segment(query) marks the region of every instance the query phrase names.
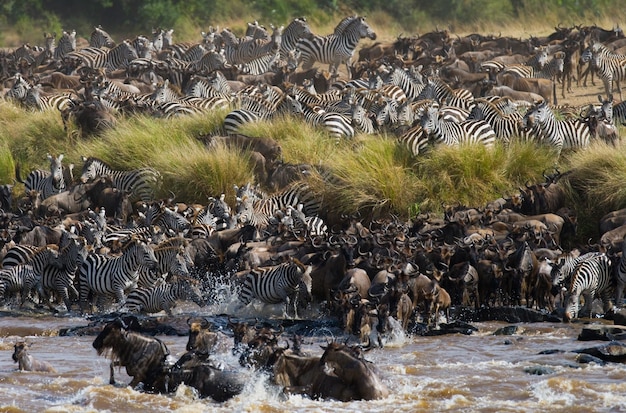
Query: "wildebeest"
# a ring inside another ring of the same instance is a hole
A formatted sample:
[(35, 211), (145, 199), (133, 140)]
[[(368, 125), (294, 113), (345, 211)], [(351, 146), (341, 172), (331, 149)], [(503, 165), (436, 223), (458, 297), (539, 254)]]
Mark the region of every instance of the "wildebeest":
[(28, 343), (21, 341), (14, 344), (14, 351), (12, 358), (18, 365), (18, 369), (21, 371), (30, 371), (45, 372), (56, 373), (56, 371), (52, 365), (48, 362), (35, 359), (28, 351), (29, 347)]
[(200, 357), (195, 351), (188, 351), (172, 366), (168, 374), (167, 392), (175, 391), (178, 386), (183, 383), (196, 389), (201, 398), (209, 397), (218, 402), (223, 402), (241, 393), (244, 387), (244, 382), (241, 376), (233, 371), (223, 370), (219, 369), (205, 359), (202, 355)]
[(389, 395), (389, 390), (380, 378), (373, 364), (363, 358), (358, 348), (332, 342), (322, 349), (325, 351), (320, 359), (320, 365), (328, 364), (332, 370), (333, 374), (320, 374), (310, 388), (310, 395), (315, 398), (330, 398), (343, 401), (358, 400), (372, 400), (384, 398)]
[(134, 388), (141, 382), (144, 386), (144, 390), (154, 390), (157, 379), (163, 377), (167, 357), (170, 353), (165, 344), (157, 338), (145, 336), (135, 331), (131, 331), (129, 325), (139, 325), (138, 320), (134, 317), (124, 318), (118, 318), (108, 323), (92, 344), (100, 356), (110, 350), (112, 359), (110, 366), (110, 384), (115, 384), (114, 371), (114, 366), (126, 367), (126, 373), (133, 378), (128, 385)]
[(210, 331), (210, 324), (207, 320), (203, 318), (199, 320), (193, 320), (190, 317), (187, 321), (190, 328), (189, 331), (189, 338), (186, 346), (186, 350), (209, 355), (213, 352), (218, 340), (218, 334), (214, 332)]

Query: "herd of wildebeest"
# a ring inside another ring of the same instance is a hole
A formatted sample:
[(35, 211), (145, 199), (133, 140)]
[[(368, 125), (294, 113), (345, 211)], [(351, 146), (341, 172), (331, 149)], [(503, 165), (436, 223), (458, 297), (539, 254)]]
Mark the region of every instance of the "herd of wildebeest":
[[(237, 133), (238, 126), (282, 112), (297, 113), (335, 138), (352, 137), (356, 133), (391, 133), (417, 155), (427, 147), (475, 139), (468, 122), (490, 123), (489, 133), (506, 142), (515, 138), (519, 111), (556, 101), (558, 84), (564, 98), (572, 84), (595, 75), (605, 81), (606, 97), (579, 108), (554, 107), (574, 126), (534, 125), (536, 144), (583, 149), (587, 142), (554, 135), (564, 130), (617, 144), (623, 109), (612, 102), (613, 82), (619, 82), (626, 74), (618, 54), (626, 45), (622, 30), (589, 26), (557, 27), (549, 36), (524, 39), (490, 35), (453, 36), (442, 30), (361, 47), (353, 63), (352, 58), (361, 38), (377, 38), (363, 17), (350, 16), (339, 23), (331, 36), (314, 35), (303, 17), (269, 32), (257, 22), (248, 24), (246, 35), (239, 38), (228, 29), (211, 28), (198, 43), (173, 43), (173, 30), (161, 30), (118, 44), (99, 26), (88, 40), (76, 40), (76, 32), (65, 32), (56, 45), (56, 34), (45, 33), (46, 47), (24, 46), (0, 51), (0, 70), (5, 100), (28, 109), (59, 111), (67, 128), (78, 127), (83, 137), (94, 137), (115, 126), (117, 118), (141, 113), (163, 117), (199, 114), (219, 108), (230, 108), (222, 136), (199, 136), (209, 146), (219, 143), (251, 152), (258, 183), (237, 188), (236, 206), (217, 194), (205, 205), (153, 198), (161, 178), (156, 170), (115, 171), (103, 160), (85, 157), (79, 180), (62, 162), (63, 155), (49, 156), (51, 171), (32, 171), (22, 180), (18, 169), (15, 178), (25, 186), (25, 195), (13, 200), (13, 183), (0, 186), (2, 250), (0, 296), (6, 305), (46, 307), (55, 312), (104, 313), (112, 309), (137, 314), (171, 313), (177, 302), (188, 300), (202, 306), (220, 301), (217, 285), (230, 285), (240, 301), (238, 309), (251, 303), (284, 304), (283, 316), (292, 318), (311, 310), (334, 319), (359, 345), (329, 343), (320, 357), (302, 353), (300, 337), (294, 335), (292, 346), (279, 346), (280, 329), (229, 320), (242, 365), (269, 371), (274, 382), (290, 392), (340, 400), (377, 399), (390, 393), (373, 365), (364, 359), (362, 350), (383, 344), (393, 318), (408, 332), (421, 333), (440, 329), (442, 317), (451, 322), (451, 310), (522, 306), (569, 320), (591, 314), (593, 300), (601, 299), (605, 314), (622, 305), (626, 276), (623, 239), (626, 232), (626, 209), (612, 212), (599, 221), (599, 242), (576, 246), (577, 213), (567, 205), (561, 180), (569, 171), (544, 171), (544, 181), (527, 184), (514, 193), (481, 206), (445, 205), (443, 214), (421, 214), (407, 222), (394, 217), (364, 220), (358, 214), (330, 218), (305, 181), (315, 166), (282, 163), (280, 143), (268, 138), (253, 138)], [(211, 357), (219, 337), (206, 320), (190, 318), (188, 351), (174, 364), (168, 362), (169, 351), (159, 339), (141, 334), (137, 315), (127, 314), (107, 323), (92, 344), (99, 354), (112, 353), (111, 383), (115, 366), (125, 366), (132, 384), (148, 391), (173, 392), (182, 382), (197, 389), (200, 395), (222, 402), (242, 391), (243, 381), (236, 373), (223, 370)], [(27, 343), (19, 342), (13, 356), (21, 370), (54, 371), (53, 367), (30, 356)], [(466, 126), (427, 128), (423, 119), (435, 106), (442, 121)], [(498, 108), (480, 120), (467, 117), (477, 106)]]

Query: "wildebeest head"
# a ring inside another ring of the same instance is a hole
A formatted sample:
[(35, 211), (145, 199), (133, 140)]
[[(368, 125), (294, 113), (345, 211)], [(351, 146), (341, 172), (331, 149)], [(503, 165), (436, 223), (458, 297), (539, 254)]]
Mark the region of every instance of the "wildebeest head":
[(127, 316), (122, 318), (119, 317), (108, 323), (96, 338), (92, 344), (92, 345), (97, 351), (99, 356), (108, 350), (117, 348), (123, 341), (128, 330), (139, 330), (140, 326), (138, 319), (133, 316)]

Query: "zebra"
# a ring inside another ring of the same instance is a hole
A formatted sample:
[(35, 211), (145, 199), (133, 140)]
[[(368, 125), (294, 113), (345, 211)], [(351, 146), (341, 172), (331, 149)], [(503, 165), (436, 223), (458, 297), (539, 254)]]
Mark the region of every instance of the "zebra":
[(495, 104), (485, 99), (475, 99), (475, 105), (469, 115), (468, 120), (483, 120), (490, 124), (495, 131), (497, 139), (505, 143), (510, 143), (514, 138), (518, 138), (523, 141), (531, 141), (537, 137), (533, 134), (531, 129), (527, 130), (521, 127), (522, 116), (518, 114), (514, 115), (506, 115), (501, 112)]
[(479, 121), (469, 120), (458, 123), (444, 120), (439, 118), (439, 105), (433, 104), (425, 110), (424, 114), (421, 119), (421, 127), (426, 134), (434, 137), (436, 141), (448, 145), (455, 146), (467, 143), (478, 143), (488, 147), (492, 147), (496, 139), (496, 135), (492, 127), (486, 121)]
[[(70, 233), (64, 232), (61, 240), (56, 264), (45, 266), (41, 274), (41, 284), (44, 292), (53, 291), (64, 303), (68, 312), (71, 308), (70, 294), (77, 301), (79, 297), (79, 294), (74, 284), (76, 272), (79, 267), (87, 256), (88, 252), (87, 244), (85, 238), (66, 235)], [(51, 308), (47, 293), (43, 298)]]
[(626, 125), (626, 101), (623, 101), (613, 106), (612, 114), (614, 123), (616, 125)]
[(151, 204), (145, 213), (146, 217), (146, 225), (149, 226), (153, 225), (159, 227), (169, 234), (176, 234), (185, 233), (190, 229), (191, 225), (190, 221), (177, 211), (177, 207), (173, 210), (165, 206)]
[(299, 101), (284, 93), (282, 96), (268, 100), (255, 99), (250, 95), (245, 101), (246, 108), (235, 109), (227, 114), (224, 120), (224, 131), (228, 134), (236, 134), (243, 125), (254, 122), (270, 119), (280, 114), (298, 114), (303, 112), (303, 106)]
[(19, 165), (16, 165), (16, 180), (19, 182), (24, 184), (26, 193), (28, 193), (33, 190), (39, 192), (41, 199), (43, 200), (54, 194), (60, 193), (66, 190), (66, 184), (63, 169), (62, 162), (64, 155), (60, 154), (58, 157), (47, 154), (47, 158), (50, 162), (50, 171), (38, 170), (34, 170), (27, 176), (25, 181), (22, 181), (20, 176)]
[(591, 136), (589, 125), (580, 119), (573, 119), (557, 120), (552, 110), (546, 101), (542, 101), (527, 110), (522, 121), (522, 125), (527, 129), (535, 126), (539, 127), (541, 135), (540, 139), (542, 143), (547, 144), (555, 148), (559, 154), (563, 148), (569, 149), (584, 148), (589, 145)]
[[(293, 316), (297, 319), (298, 294), (310, 295), (311, 287), (311, 266), (306, 266), (296, 259), (290, 261), (276, 266), (268, 267), (259, 267), (248, 273), (243, 281), (241, 292), (239, 299), (243, 305), (248, 305), (253, 299), (257, 299), (265, 303), (272, 304), (285, 303), (284, 315), (289, 316), (289, 309), (292, 309)], [(301, 291), (303, 287), (303, 283), (305, 291)]]
[(351, 123), (354, 129), (359, 132), (367, 134), (372, 134), (375, 132), (374, 125), (372, 119), (368, 117), (368, 111), (364, 108), (362, 104), (358, 103), (354, 103), (352, 106), (351, 117)]
[(332, 137), (338, 140), (344, 138), (350, 139), (354, 137), (355, 131), (351, 123), (350, 118), (341, 114), (333, 112), (327, 112), (322, 109), (317, 111), (318, 106), (314, 108), (307, 105), (303, 105), (303, 115), (306, 122), (316, 127), (320, 127), (328, 133)]
[(474, 104), (474, 98), (470, 91), (463, 89), (457, 89), (453, 90), (449, 85), (442, 80), (437, 78), (438, 79), (429, 79), (416, 100), (423, 100), (428, 99), (433, 100), (442, 105), (446, 105), (468, 110), (468, 111), (472, 109)]
[(185, 300), (192, 301), (202, 308), (206, 305), (198, 286), (196, 285), (197, 281), (184, 278), (182, 278), (174, 282), (170, 283), (163, 281), (160, 284), (150, 288), (138, 288), (129, 293), (125, 305), (128, 310), (132, 312), (151, 313), (157, 313), (161, 311), (165, 311), (167, 315), (172, 316), (172, 308), (176, 306), (176, 302), (180, 300)]
[(238, 39), (228, 28), (221, 31), (223, 41), (225, 45), (224, 50), (224, 54), (228, 63), (232, 65), (245, 64), (266, 55), (277, 55), (282, 41), (282, 36), (283, 26), (273, 28), (273, 32), (269, 40), (250, 38)]
[(146, 202), (153, 200), (157, 185), (160, 180), (160, 173), (153, 168), (148, 167), (127, 171), (120, 171), (112, 169), (108, 164), (98, 158), (92, 157), (87, 158), (83, 156), (81, 158), (84, 163), (82, 170), (80, 181), (84, 183), (107, 175), (111, 176), (113, 187), (132, 194), (133, 198)]
[(209, 98), (213, 97), (226, 99), (230, 102), (232, 98), (233, 92), (227, 80), (220, 71), (216, 71), (209, 79), (200, 76), (194, 75), (191, 77), (184, 90), (185, 95), (189, 96)]
[[(17, 245), (9, 249), (2, 261), (2, 266), (3, 270), (7, 271), (7, 276), (11, 281), (5, 278), (4, 282), (13, 293), (23, 289), (22, 297), (22, 305), (32, 289), (36, 286), (40, 297), (44, 297), (41, 279), (41, 275), (48, 266), (57, 265), (59, 251), (57, 246), (52, 244), (41, 247), (37, 247), (29, 245)], [(16, 269), (12, 272), (8, 271), (13, 268)], [(3, 290), (0, 297), (4, 294)], [(0, 274), (0, 278), (4, 277)]]
[(4, 96), (5, 100), (14, 101), (15, 103), (22, 104), (25, 99), (30, 88), (32, 88), (31, 84), (19, 73), (15, 73), (13, 86), (6, 92)]
[(121, 308), (126, 300), (125, 292), (137, 288), (138, 271), (141, 266), (153, 268), (158, 265), (153, 249), (146, 243), (137, 239), (131, 239), (124, 247), (121, 256), (111, 256), (96, 254), (89, 254), (80, 267), (79, 278), (80, 283), (79, 298), (81, 311), (85, 313), (90, 291), (97, 297), (99, 302), (104, 298), (115, 297)]
[(507, 66), (500, 72), (502, 75), (507, 74), (511, 74), (518, 77), (529, 78), (542, 78), (554, 80), (561, 76), (564, 66), (564, 59), (565, 55), (564, 52), (558, 52), (554, 54), (553, 58), (542, 65), (537, 64), (525, 65), (520, 64), (518, 65), (511, 65)]
[[(253, 59), (241, 65), (241, 71), (246, 74), (253, 75), (258, 75), (266, 73), (276, 68), (280, 60), (279, 54), (277, 52), (264, 55)], [(277, 70), (283, 70), (279, 66)]]
[(417, 125), (407, 130), (398, 137), (398, 141), (408, 149), (415, 158), (421, 153), (423, 153), (428, 149), (429, 145), (429, 139), (428, 135), (420, 125)]
[(110, 70), (122, 69), (126, 69), (132, 61), (139, 58), (138, 54), (132, 44), (125, 39), (118, 45), (110, 49), (100, 49), (91, 47), (68, 53), (67, 55), (80, 60), (83, 66), (91, 68), (102, 68)]
[(53, 55), (54, 59), (58, 61), (62, 60), (67, 54), (75, 50), (76, 50), (76, 30), (72, 30), (71, 32), (64, 31), (58, 42)]
[(22, 264), (7, 268), (0, 269), (0, 299), (4, 299), (6, 293), (13, 294), (20, 293), (21, 297), (20, 306), (22, 306), (29, 297), (32, 290), (37, 289), (41, 297), (43, 294), (43, 290), (41, 289), (40, 274), (34, 269), (33, 265), (27, 264)]
[(297, 43), (296, 47), (301, 53), (300, 57), (302, 66), (304, 70), (311, 69), (316, 61), (329, 64), (329, 73), (336, 74), (341, 64), (344, 63), (349, 77), (351, 73), (350, 67), (353, 54), (358, 43), (361, 39), (366, 37), (372, 40), (376, 40), (376, 34), (365, 20), (365, 17), (360, 17), (356, 16), (350, 20), (340, 34), (333, 34), (326, 36), (314, 36), (312, 39), (304, 38)]
[(193, 67), (196, 73), (208, 74), (226, 69), (230, 67), (227, 62), (226, 57), (221, 53), (217, 51), (208, 51), (198, 60), (194, 62)]
[(74, 106), (74, 103), (78, 96), (72, 93), (57, 93), (49, 95), (42, 95), (42, 86), (39, 84), (29, 88), (23, 101), (24, 106), (28, 108), (32, 108), (40, 111), (55, 110), (62, 112), (69, 109)]
[[(593, 299), (599, 297), (603, 300), (603, 308), (605, 313), (610, 310), (612, 306), (611, 297), (613, 293), (613, 289), (611, 285), (613, 268), (610, 258), (605, 254), (601, 254), (595, 257), (582, 261), (574, 270), (568, 292), (565, 309), (564, 320), (570, 320), (576, 318), (581, 314), (586, 315), (590, 313)], [(579, 311), (579, 299), (582, 294), (585, 302), (583, 309)]]
[(571, 282), (571, 276), (577, 266), (581, 263), (587, 260), (596, 258), (603, 254), (599, 252), (591, 252), (581, 255), (576, 255), (571, 252), (566, 254), (561, 254), (557, 260), (556, 263), (552, 264), (552, 284), (556, 287), (561, 287)]
[(280, 58), (287, 61), (290, 51), (295, 50), (297, 44), (300, 39), (310, 39), (314, 36), (310, 27), (305, 17), (300, 17), (292, 20), (284, 29), (282, 35), (282, 39), (279, 50)]
[(424, 83), (417, 80), (403, 69), (395, 65), (390, 68), (385, 68), (384, 81), (388, 84), (398, 86), (405, 94), (407, 100), (414, 101), (417, 99), (424, 87)]
[(157, 247), (153, 248), (154, 254), (158, 262), (156, 267), (152, 268), (141, 266), (138, 272), (137, 288), (151, 288), (155, 286), (160, 282), (164, 281), (172, 277), (185, 277), (189, 275), (184, 247), (170, 246), (168, 247)]
[(101, 25), (95, 27), (90, 36), (89, 47), (101, 48), (102, 47), (112, 48), (116, 46), (115, 42), (109, 34), (103, 29)]
[(607, 97), (613, 95), (613, 81), (616, 82), (620, 98), (622, 101), (621, 84), (621, 80), (626, 79), (626, 55), (617, 54), (613, 52), (601, 43), (595, 42), (583, 51), (580, 58), (581, 62), (585, 62), (590, 61), (592, 66), (598, 75), (603, 81)]
[(258, 230), (266, 227), (269, 223), (271, 217), (278, 211), (285, 210), (288, 206), (298, 207), (299, 202), (303, 204), (302, 211), (307, 216), (314, 216), (318, 214), (321, 204), (321, 200), (316, 197), (311, 191), (310, 187), (305, 182), (296, 182), (284, 190), (272, 196), (260, 195), (252, 195), (252, 189), (248, 186), (238, 190), (237, 198), (236, 213), (237, 221), (243, 224), (250, 224), (256, 226)]

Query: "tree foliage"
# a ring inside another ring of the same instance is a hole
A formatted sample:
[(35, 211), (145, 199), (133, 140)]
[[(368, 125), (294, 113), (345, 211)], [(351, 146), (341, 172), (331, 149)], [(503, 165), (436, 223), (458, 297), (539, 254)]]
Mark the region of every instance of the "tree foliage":
[(200, 26), (218, 25), (225, 20), (235, 21), (252, 16), (267, 22), (283, 24), (295, 17), (306, 16), (322, 22), (331, 14), (354, 12), (365, 13), (379, 11), (386, 13), (408, 31), (417, 23), (429, 21), (452, 22), (510, 21), (522, 15), (539, 16), (550, 15), (570, 19), (593, 16), (602, 12), (609, 12), (615, 5), (614, 0), (558, 0), (551, 2), (540, 0), (368, 0), (254, 0), (250, 2), (243, 0), (233, 0), (226, 2), (214, 0), (6, 0), (0, 3), (0, 23), (13, 26), (24, 19), (40, 23), (60, 22), (66, 27), (77, 27), (81, 25), (101, 25), (113, 32), (138, 31), (147, 31), (154, 27), (172, 27), (181, 21), (193, 23)]

